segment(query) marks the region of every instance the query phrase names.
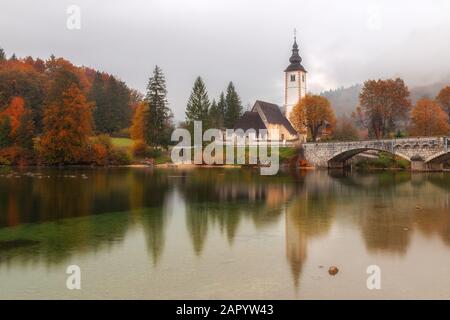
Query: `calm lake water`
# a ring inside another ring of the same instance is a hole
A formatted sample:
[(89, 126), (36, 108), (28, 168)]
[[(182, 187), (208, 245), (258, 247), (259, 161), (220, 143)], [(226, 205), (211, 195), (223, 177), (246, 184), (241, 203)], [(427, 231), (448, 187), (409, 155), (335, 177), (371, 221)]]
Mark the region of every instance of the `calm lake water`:
[[(0, 168), (0, 298), (101, 299), (131, 298), (146, 299), (233, 299), (244, 298), (293, 299), (316, 298), (320, 299), (351, 298), (427, 298), (450, 299), (450, 173), (414, 174), (406, 172), (389, 172), (365, 174), (318, 171), (284, 173), (271, 177), (262, 177), (257, 170), (215, 169), (199, 169), (187, 171), (153, 170), (146, 168), (110, 168), (106, 169), (41, 169), (18, 171)], [(75, 264), (81, 267), (81, 290), (66, 290), (66, 267)], [(378, 265), (381, 269), (381, 290), (368, 290), (366, 285), (368, 265)], [(327, 269), (334, 264), (340, 269), (336, 276), (330, 276)]]

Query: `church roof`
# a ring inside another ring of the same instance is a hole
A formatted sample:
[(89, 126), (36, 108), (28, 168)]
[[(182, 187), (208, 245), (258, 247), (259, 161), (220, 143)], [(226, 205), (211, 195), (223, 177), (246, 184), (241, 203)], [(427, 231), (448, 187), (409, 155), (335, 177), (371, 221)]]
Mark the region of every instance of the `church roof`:
[(256, 111), (257, 105), (263, 113), (268, 123), (274, 124), (278, 124), (282, 125), (293, 135), (297, 134), (296, 130), (292, 126), (288, 119), (281, 113), (279, 106), (275, 104), (257, 100), (252, 110), (252, 111)]
[(296, 71), (300, 71), (307, 72), (305, 68), (302, 66), (301, 61), (302, 63), (302, 58), (300, 57), (299, 52), (298, 46), (296, 40), (296, 38), (294, 38), (294, 42), (292, 50), (292, 54), (289, 60), (290, 61), (290, 65), (283, 71), (285, 72)]
[(260, 113), (255, 112), (247, 111), (239, 118), (234, 127), (235, 131), (237, 129), (242, 129), (245, 131), (249, 129), (259, 130), (262, 129), (267, 129), (259, 114)]

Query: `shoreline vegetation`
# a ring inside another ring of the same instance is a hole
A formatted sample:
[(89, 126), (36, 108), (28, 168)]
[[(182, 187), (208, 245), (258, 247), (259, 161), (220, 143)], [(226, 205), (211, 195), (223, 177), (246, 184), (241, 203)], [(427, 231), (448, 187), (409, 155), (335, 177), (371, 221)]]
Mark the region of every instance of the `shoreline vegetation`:
[[(202, 168), (202, 169), (221, 168), (247, 168), (258, 167), (261, 165), (255, 164), (248, 164), (248, 157), (249, 151), (248, 146), (245, 151), (246, 164), (193, 164), (173, 164), (170, 158), (170, 149), (160, 150), (149, 152), (156, 157), (149, 158), (140, 156), (135, 157), (133, 154), (134, 143), (132, 139), (120, 137), (116, 138), (103, 137), (108, 145), (108, 149), (113, 149), (115, 153), (122, 154), (122, 162), (103, 164), (72, 164), (56, 165), (34, 164), (29, 165), (23, 164), (13, 164), (2, 163), (0, 157), (0, 167), (9, 167), (13, 168), (22, 167), (50, 167), (73, 168), (112, 167), (145, 168), (152, 167), (160, 169), (173, 169), (186, 170)], [(411, 169), (410, 164), (407, 160), (382, 152), (377, 157), (371, 156), (372, 157), (356, 156), (352, 161), (351, 166), (358, 171), (407, 171)], [(281, 168), (294, 168), (304, 170), (315, 170), (316, 168), (309, 165), (301, 160), (299, 148), (295, 147), (279, 147), (279, 162)], [(98, 139), (98, 137), (93, 137), (90, 139)], [(227, 152), (224, 149), (224, 157)], [(149, 163), (150, 158), (152, 163)]]
[[(218, 97), (210, 99), (205, 82), (199, 75), (195, 81), (185, 109), (185, 120), (175, 124), (168, 100), (165, 76), (161, 68), (156, 65), (149, 79), (145, 94), (133, 89), (114, 75), (88, 67), (75, 65), (67, 59), (53, 56), (46, 60), (31, 57), (19, 58), (14, 54), (7, 58), (5, 51), (0, 48), (0, 166), (44, 166), (125, 166), (148, 165), (160, 167), (172, 167), (170, 153), (172, 147), (171, 134), (175, 128), (183, 128), (192, 133), (196, 121), (202, 122), (202, 131), (214, 128), (225, 129), (234, 127), (244, 110), (242, 102), (232, 81)], [(422, 97), (413, 108), (408, 88), (402, 79), (367, 80), (360, 92), (360, 105), (350, 118), (336, 119), (332, 105), (325, 97), (319, 95), (307, 96), (299, 101), (291, 120), (300, 133), (306, 128), (307, 134), (312, 140), (337, 141), (356, 141), (364, 138), (377, 139), (389, 137), (445, 135), (449, 133), (450, 87), (445, 86), (434, 99)], [(386, 169), (409, 170), (410, 163), (387, 154), (381, 154), (377, 157), (358, 156), (349, 162), (358, 170)], [(294, 147), (280, 147), (279, 162), (281, 166), (307, 168), (308, 164), (301, 158), (301, 152)], [(203, 163), (194, 167), (209, 167)], [(240, 166), (240, 164), (212, 166)], [(247, 154), (245, 163), (249, 163)]]

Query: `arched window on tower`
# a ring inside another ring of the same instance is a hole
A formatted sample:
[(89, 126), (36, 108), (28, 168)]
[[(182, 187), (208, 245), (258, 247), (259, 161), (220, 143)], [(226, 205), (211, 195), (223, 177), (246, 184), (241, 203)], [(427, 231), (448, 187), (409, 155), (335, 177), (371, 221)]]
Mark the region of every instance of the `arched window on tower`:
[(296, 79), (295, 74), (291, 74), (293, 75), (290, 75), (290, 80), (291, 82), (295, 82), (295, 77)]

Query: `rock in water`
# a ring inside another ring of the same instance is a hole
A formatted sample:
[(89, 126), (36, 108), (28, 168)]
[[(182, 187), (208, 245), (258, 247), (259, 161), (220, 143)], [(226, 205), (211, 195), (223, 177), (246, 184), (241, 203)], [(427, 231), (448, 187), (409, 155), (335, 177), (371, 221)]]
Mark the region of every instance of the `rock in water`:
[(337, 274), (339, 270), (336, 266), (331, 266), (328, 271), (330, 275), (334, 275), (333, 276)]

